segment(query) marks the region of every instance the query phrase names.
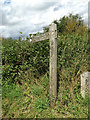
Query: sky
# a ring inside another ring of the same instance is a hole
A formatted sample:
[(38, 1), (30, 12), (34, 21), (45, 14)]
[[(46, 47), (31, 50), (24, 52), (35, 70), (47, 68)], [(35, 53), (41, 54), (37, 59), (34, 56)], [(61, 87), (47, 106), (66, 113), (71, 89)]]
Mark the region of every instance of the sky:
[(23, 36), (27, 36), (30, 34), (32, 34), (38, 32), (43, 32), (43, 27), (47, 26), (53, 22), (54, 20), (58, 20), (64, 16), (64, 15), (67, 16), (71, 13), (74, 14), (79, 14), (82, 18), (84, 20), (85, 24), (88, 24), (88, 4), (89, 0), (0, 0), (0, 33), (1, 33), (3, 37), (11, 37), (16, 38), (20, 36), (20, 33), (18, 32), (22, 32), (23, 34)]

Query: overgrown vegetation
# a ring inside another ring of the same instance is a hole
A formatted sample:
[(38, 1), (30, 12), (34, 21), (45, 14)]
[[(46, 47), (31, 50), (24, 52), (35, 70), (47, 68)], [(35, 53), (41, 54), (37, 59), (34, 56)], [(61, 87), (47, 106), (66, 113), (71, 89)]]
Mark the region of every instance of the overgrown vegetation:
[[(89, 64), (88, 57), (89, 48), (88, 45), (88, 35), (86, 31), (86, 27), (85, 26), (82, 32), (84, 34), (79, 34), (79, 32), (75, 31), (68, 31), (68, 33), (65, 33), (65, 31), (60, 32), (58, 27), (58, 38), (57, 40), (58, 46), (58, 94), (56, 104), (56, 106), (52, 109), (50, 108), (49, 89), (49, 41), (44, 41), (36, 43), (31, 43), (29, 42), (29, 38), (28, 36), (27, 40), (21, 40), (19, 37), (19, 40), (14, 40), (10, 38), (7, 39), (3, 38), (2, 41), (3, 50), (2, 54), (3, 72), (3, 81), (2, 79), (3, 86), (2, 93), (3, 101), (2, 100), (3, 107), (2, 105), (3, 111), (3, 118), (13, 118), (11, 117), (18, 118), (87, 118), (88, 116), (88, 97), (87, 95), (85, 99), (81, 97), (80, 90), (80, 75), (84, 72), (88, 71), (88, 62)], [(69, 23), (71, 26), (71, 30), (73, 25), (70, 19), (70, 22), (68, 18), (68, 24), (65, 24), (65, 28)], [(44, 28), (44, 30), (48, 31), (48, 28)], [(58, 25), (60, 26), (61, 23), (57, 22)], [(77, 30), (80, 31), (80, 25)], [(74, 18), (72, 14), (70, 18), (72, 18)], [(64, 23), (63, 19), (65, 18), (61, 18)], [(82, 22), (81, 26), (84, 23)]]

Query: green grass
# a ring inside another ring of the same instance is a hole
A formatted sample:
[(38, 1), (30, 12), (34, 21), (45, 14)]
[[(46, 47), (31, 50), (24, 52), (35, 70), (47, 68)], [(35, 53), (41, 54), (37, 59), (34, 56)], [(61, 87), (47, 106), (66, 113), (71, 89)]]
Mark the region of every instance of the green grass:
[[(63, 92), (61, 94), (58, 90), (58, 94), (56, 104), (54, 108), (52, 110), (50, 107), (50, 102), (49, 93), (46, 91), (49, 91), (49, 89), (44, 89), (44, 84), (41, 83), (45, 80), (48, 79), (47, 74), (43, 75), (45, 76), (41, 76), (41, 82), (37, 82), (39, 83), (37, 85), (36, 83), (32, 85), (27, 82), (21, 86), (22, 85), (17, 85), (5, 87), (3, 87), (3, 99), (2, 104), (3, 114), (3, 118), (88, 118), (88, 97), (87, 95), (85, 99), (82, 98), (81, 94), (77, 92), (78, 93), (73, 94), (73, 98), (69, 95), (71, 95), (70, 90), (69, 92), (67, 88), (65, 91), (64, 87), (59, 88), (60, 91), (61, 88)], [(48, 80), (45, 82), (49, 84)], [(39, 81), (38, 78), (37, 81)]]

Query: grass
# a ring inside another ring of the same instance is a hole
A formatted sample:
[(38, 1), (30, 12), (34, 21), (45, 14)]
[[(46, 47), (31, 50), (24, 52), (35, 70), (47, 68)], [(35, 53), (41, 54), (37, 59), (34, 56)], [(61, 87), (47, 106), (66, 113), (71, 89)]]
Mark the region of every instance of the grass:
[[(71, 91), (69, 89), (65, 89), (64, 86), (60, 86), (58, 93), (56, 104), (56, 105), (52, 110), (50, 107), (49, 90), (48, 86), (49, 82), (49, 79), (47, 74), (46, 74), (37, 79), (38, 83), (37, 85), (36, 82), (32, 85), (33, 84), (28, 84), (29, 81), (25, 81), (27, 82), (21, 86), (20, 84), (11, 86), (3, 87), (2, 98), (3, 96), (2, 106), (3, 114), (3, 118), (88, 118), (88, 95), (84, 100), (79, 92), (72, 94), (71, 95)], [(78, 90), (77, 87), (75, 90), (79, 91)], [(36, 78), (35, 79), (36, 81)], [(61, 84), (61, 81), (60, 82)]]

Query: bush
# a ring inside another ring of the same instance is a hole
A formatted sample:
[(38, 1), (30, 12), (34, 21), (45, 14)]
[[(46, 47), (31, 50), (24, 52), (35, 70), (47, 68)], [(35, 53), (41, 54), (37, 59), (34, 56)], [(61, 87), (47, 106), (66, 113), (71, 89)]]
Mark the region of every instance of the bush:
[[(2, 43), (3, 47), (2, 57), (3, 67), (3, 84), (8, 83), (6, 84), (17, 83), (15, 82), (21, 83), (22, 76), (26, 75), (28, 76), (30, 75), (30, 71), (35, 76), (40, 75), (38, 76), (45, 74), (48, 70), (49, 72), (49, 41), (44, 41), (36, 43), (30, 43), (30, 42), (26, 40), (26, 41), (7, 39), (3, 39)], [(81, 36), (82, 35), (72, 34), (70, 35), (62, 35), (58, 37), (58, 58), (57, 56), (58, 64), (58, 78), (59, 76), (62, 81), (64, 79), (65, 81), (70, 80), (71, 82), (73, 77), (74, 81), (76, 79), (75, 76), (80, 75), (83, 71), (87, 71), (88, 65), (88, 59), (87, 40), (87, 35)]]
[(49, 41), (44, 42), (36, 43), (33, 44), (27, 41), (23, 41), (8, 39), (3, 39), (2, 43), (3, 47), (2, 57), (3, 69), (3, 85), (6, 81), (7, 83), (7, 84), (19, 82), (20, 84), (20, 77), (23, 75), (21, 74), (25, 74), (26, 70), (27, 72), (30, 68), (32, 73), (37, 73), (37, 71), (41, 74), (45, 73), (48, 69), (49, 63)]

